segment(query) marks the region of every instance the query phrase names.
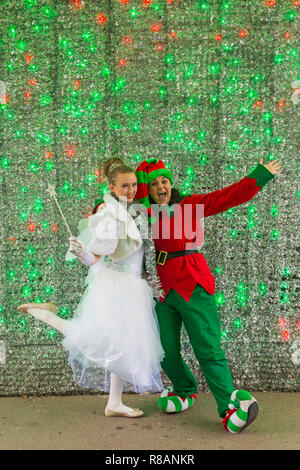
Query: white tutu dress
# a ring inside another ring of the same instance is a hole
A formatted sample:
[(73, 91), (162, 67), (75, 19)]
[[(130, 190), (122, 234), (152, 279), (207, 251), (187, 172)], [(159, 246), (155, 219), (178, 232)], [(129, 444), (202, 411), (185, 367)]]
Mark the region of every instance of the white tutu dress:
[[(163, 386), (160, 374), (160, 366), (164, 353), (160, 342), (159, 329), (155, 311), (155, 303), (152, 289), (142, 277), (143, 269), (143, 247), (141, 242), (129, 243), (128, 233), (132, 235), (132, 227), (126, 230), (127, 237), (120, 241), (115, 238), (114, 244), (110, 237), (104, 239), (117, 228), (116, 235), (120, 236), (122, 229), (122, 220), (109, 216), (110, 207), (90, 217), (88, 229), (81, 238), (91, 238), (88, 248), (96, 254), (104, 255), (91, 269), (87, 278), (87, 287), (73, 318), (69, 322), (67, 332), (62, 344), (69, 353), (69, 364), (72, 368), (75, 382), (82, 387), (108, 391), (108, 373), (112, 372), (130, 384), (129, 390), (140, 393), (154, 393), (162, 390)], [(121, 205), (116, 201), (111, 201), (112, 196), (106, 196), (105, 202)], [(112, 254), (106, 254), (113, 249), (119, 253), (116, 260)], [(136, 237), (138, 231), (134, 223), (137, 232), (133, 230)], [(124, 252), (128, 255), (123, 257)]]

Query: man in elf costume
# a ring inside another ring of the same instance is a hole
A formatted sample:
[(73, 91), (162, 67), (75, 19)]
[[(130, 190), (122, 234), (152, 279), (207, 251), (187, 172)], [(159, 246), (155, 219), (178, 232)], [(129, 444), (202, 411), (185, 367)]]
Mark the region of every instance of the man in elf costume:
[[(186, 222), (195, 230), (198, 215), (197, 206), (202, 205), (203, 217), (208, 217), (222, 212), (251, 200), (275, 175), (281, 172), (280, 163), (273, 161), (264, 165), (262, 159), (249, 175), (232, 185), (206, 194), (182, 196), (172, 187), (173, 177), (163, 163), (157, 159), (151, 159), (142, 162), (136, 170), (138, 185), (136, 199), (147, 208), (151, 223), (152, 234), (156, 249), (157, 269), (164, 295), (158, 303), (156, 309), (160, 330), (161, 340), (165, 355), (161, 366), (173, 385), (163, 391), (158, 402), (159, 408), (168, 413), (183, 411), (193, 405), (198, 387), (196, 379), (181, 356), (180, 332), (183, 322), (195, 354), (210, 390), (216, 400), (218, 413), (223, 420), (224, 428), (228, 431), (235, 433), (243, 430), (257, 417), (258, 411), (257, 401), (247, 390), (234, 390), (229, 366), (221, 347), (221, 331), (215, 296), (215, 280), (203, 255), (196, 249), (190, 249), (191, 241), (197, 243), (198, 238), (191, 239), (186, 233), (195, 233), (191, 230), (186, 230)], [(153, 211), (153, 207), (159, 207), (158, 216)], [(178, 223), (182, 223), (182, 227), (178, 227)]]

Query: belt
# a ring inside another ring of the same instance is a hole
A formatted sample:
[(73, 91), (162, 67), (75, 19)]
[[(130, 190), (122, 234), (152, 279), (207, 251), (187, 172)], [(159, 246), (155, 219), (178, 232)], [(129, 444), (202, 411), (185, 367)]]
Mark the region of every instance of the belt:
[(163, 251), (156, 252), (156, 263), (159, 265), (165, 265), (166, 261), (170, 259), (191, 254), (200, 253), (200, 251), (198, 250), (184, 250), (182, 251), (169, 252)]

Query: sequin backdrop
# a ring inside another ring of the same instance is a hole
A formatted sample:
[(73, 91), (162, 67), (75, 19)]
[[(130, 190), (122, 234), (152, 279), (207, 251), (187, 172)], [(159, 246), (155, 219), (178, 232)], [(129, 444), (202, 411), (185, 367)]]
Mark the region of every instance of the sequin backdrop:
[[(2, 0), (0, 14), (1, 39), (0, 44), (1, 151), (0, 155), (1, 205), (0, 395), (84, 393), (74, 385), (59, 333), (45, 325), (16, 311), (17, 304), (35, 301), (52, 301), (58, 304), (60, 317), (70, 318), (80, 299), (86, 270), (78, 261), (66, 262), (64, 258), (68, 245), (68, 234), (54, 202), (45, 191), (49, 182), (55, 185), (59, 202), (72, 231), (77, 234), (77, 222), (90, 213), (95, 201), (107, 189), (101, 171), (101, 163), (110, 156), (119, 156), (135, 167), (143, 159), (155, 156), (162, 158), (174, 175), (177, 188), (186, 193), (204, 193), (227, 186), (247, 175), (262, 156), (265, 162), (277, 158), (282, 161), (283, 173), (269, 184), (249, 203), (206, 220), (203, 251), (216, 278), (216, 299), (222, 323), (222, 343), (232, 371), (235, 385), (253, 390), (296, 390), (299, 360), (299, 327), (297, 296), (296, 248), (298, 232), (296, 175), (299, 77), (296, 67), (299, 56), (296, 43), (298, 1), (178, 0), (57, 0)], [(207, 388), (183, 329), (183, 354), (199, 381), (199, 390), (206, 392)]]

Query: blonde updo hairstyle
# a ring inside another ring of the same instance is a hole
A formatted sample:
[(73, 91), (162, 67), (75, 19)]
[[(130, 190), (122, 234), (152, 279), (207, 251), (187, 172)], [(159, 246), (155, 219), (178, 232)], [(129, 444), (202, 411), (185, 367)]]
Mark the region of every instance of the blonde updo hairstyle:
[(131, 168), (123, 163), (123, 161), (119, 158), (114, 157), (109, 159), (103, 164), (103, 173), (106, 177), (108, 181), (109, 185), (110, 184), (116, 185), (116, 178), (118, 174), (122, 174), (135, 173), (135, 171)]

